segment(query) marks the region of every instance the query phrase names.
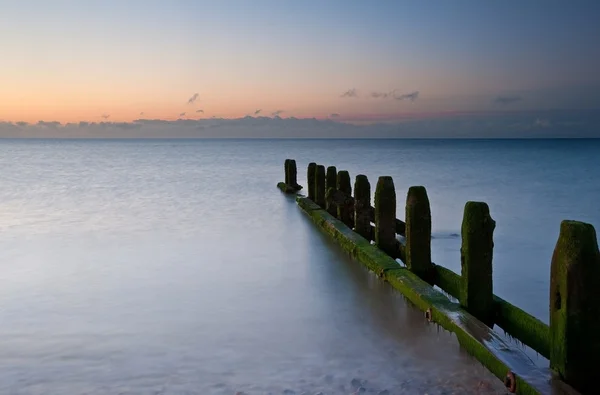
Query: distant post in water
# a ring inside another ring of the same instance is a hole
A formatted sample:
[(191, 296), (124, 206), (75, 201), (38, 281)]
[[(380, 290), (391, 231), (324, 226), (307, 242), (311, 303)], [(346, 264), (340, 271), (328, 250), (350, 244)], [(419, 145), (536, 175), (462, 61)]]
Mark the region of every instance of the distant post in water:
[(297, 170), (296, 161), (292, 159), (289, 159), (285, 162), (289, 162), (287, 163), (286, 184), (287, 184), (295, 189), (299, 189), (299, 186), (297, 182)]
[(425, 187), (421, 186), (411, 186), (408, 191), (405, 211), (406, 223), (405, 234), (406, 238), (405, 257), (407, 267), (425, 281), (433, 282), (434, 269), (431, 260), (431, 216), (430, 205), (427, 193)]
[[(331, 188), (337, 189), (337, 170), (335, 166), (329, 166), (326, 170), (326, 191), (330, 192), (329, 191), (330, 187)], [(326, 210), (333, 216), (337, 216), (337, 209), (335, 203), (333, 203), (332, 199), (326, 199)]]
[(352, 229), (353, 223), (353, 206), (351, 202), (352, 194), (352, 189), (350, 177), (348, 171), (343, 170), (338, 172), (337, 177), (337, 189), (342, 192), (345, 196), (344, 204), (338, 205), (337, 210), (337, 217), (344, 223)]
[(290, 185), (289, 180), (289, 173), (290, 159), (286, 159), (284, 163), (284, 177), (285, 177), (284, 181), (286, 185)]
[(326, 187), (325, 182), (326, 182), (325, 177), (325, 167), (322, 165), (317, 165), (315, 175), (315, 186), (316, 192), (315, 203), (321, 207), (325, 209), (325, 196), (326, 192), (325, 187)]
[(465, 206), (461, 230), (462, 243), (461, 248), (461, 270), (462, 286), (460, 304), (476, 317), (489, 326), (493, 325), (494, 318), (492, 265), (493, 253), (493, 234), (495, 227), (495, 221), (491, 218), (488, 205), (484, 202), (478, 202), (468, 201)]
[(375, 243), (384, 252), (393, 257), (397, 256), (397, 243), (395, 230), (396, 212), (396, 196), (395, 189), (392, 177), (388, 176), (381, 176), (378, 180), (375, 192), (375, 205), (374, 209), (375, 213)]
[(314, 202), (315, 202), (316, 196), (316, 180), (315, 182), (316, 169), (317, 165), (313, 162), (312, 162), (308, 164), (307, 171), (308, 196), (308, 198)]
[(371, 240), (372, 235), (371, 234), (370, 215), (369, 215), (371, 200), (370, 185), (368, 179), (365, 175), (360, 174), (356, 176), (354, 187), (354, 230), (359, 234), (368, 240)]
[(598, 385), (597, 370), (600, 363), (600, 259), (595, 228), (590, 224), (574, 221), (561, 221), (559, 236), (552, 256), (551, 269), (550, 296), (550, 366), (568, 383), (583, 393), (596, 393)]

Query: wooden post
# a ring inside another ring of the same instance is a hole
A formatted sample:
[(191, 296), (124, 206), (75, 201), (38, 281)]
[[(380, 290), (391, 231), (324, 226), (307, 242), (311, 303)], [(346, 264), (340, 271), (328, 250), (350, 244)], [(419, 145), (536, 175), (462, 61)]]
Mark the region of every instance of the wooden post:
[(359, 234), (368, 240), (372, 239), (370, 220), (370, 206), (371, 202), (370, 185), (368, 179), (365, 175), (360, 174), (356, 176), (354, 187), (354, 230)]
[(396, 214), (396, 196), (395, 189), (392, 177), (388, 176), (381, 176), (378, 180), (375, 193), (375, 243), (384, 252), (393, 257), (397, 256), (397, 243), (395, 230)]
[(597, 370), (600, 363), (600, 257), (595, 229), (591, 224), (574, 221), (561, 221), (559, 236), (552, 256), (551, 269), (550, 294), (550, 366), (568, 383), (583, 393), (597, 393)]
[(495, 228), (495, 221), (491, 218), (488, 205), (484, 202), (477, 202), (469, 201), (465, 205), (461, 231), (462, 244), (461, 249), (461, 272), (462, 286), (460, 304), (476, 317), (489, 326), (493, 326), (493, 281), (492, 277), (493, 241), (493, 232)]
[(286, 185), (290, 185), (289, 182), (289, 171), (290, 159), (286, 159), (284, 163), (284, 181)]
[(347, 197), (346, 204), (337, 207), (337, 217), (350, 228), (354, 226), (353, 216), (352, 191), (350, 176), (348, 171), (343, 170), (338, 172), (337, 179), (337, 189), (343, 193)]
[[(329, 166), (326, 170), (326, 185), (327, 195), (330, 195), (329, 191), (330, 188), (337, 189), (337, 170), (335, 166)], [(326, 199), (326, 210), (333, 216), (337, 216), (337, 209), (335, 204), (334, 204), (332, 199)]]
[(308, 164), (307, 171), (308, 196), (308, 199), (312, 200), (314, 202), (316, 198), (316, 190), (315, 192), (316, 184), (315, 178), (316, 172), (316, 163), (312, 162)]
[(315, 175), (315, 192), (316, 194), (315, 199), (315, 203), (321, 207), (325, 209), (325, 197), (326, 193), (325, 186), (325, 167), (322, 165), (317, 165)]
[(406, 229), (405, 230), (406, 240), (405, 257), (407, 267), (425, 281), (432, 283), (434, 279), (434, 267), (431, 261), (431, 216), (430, 205), (427, 193), (425, 187), (421, 186), (413, 186), (408, 189), (405, 212)]
[(296, 161), (292, 159), (288, 159), (287, 173), (286, 178), (286, 184), (287, 184), (295, 189), (299, 189), (299, 185), (297, 182), (297, 170)]

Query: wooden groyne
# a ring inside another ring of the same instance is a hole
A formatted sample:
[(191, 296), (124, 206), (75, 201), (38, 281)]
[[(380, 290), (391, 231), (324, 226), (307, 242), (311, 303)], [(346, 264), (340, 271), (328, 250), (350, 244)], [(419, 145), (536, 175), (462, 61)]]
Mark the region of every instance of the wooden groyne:
[[(357, 174), (352, 197), (348, 172), (330, 166), (326, 174), (325, 166), (310, 162), (307, 169), (308, 196), (297, 195), (295, 200), (314, 222), (354, 258), (394, 287), (425, 313), (425, 318), (455, 333), (461, 345), (504, 383), (510, 392), (521, 394), (581, 394), (596, 393), (595, 370), (600, 364), (600, 257), (595, 230), (592, 225), (575, 221), (562, 221), (551, 264), (550, 326), (493, 294), (493, 234), (495, 227), (488, 205), (482, 201), (465, 203), (461, 232), (461, 275), (431, 261), (431, 211), (426, 189), (422, 186), (411, 186), (407, 192), (404, 221), (396, 218), (396, 190), (392, 177), (380, 176), (375, 187), (374, 208), (371, 204), (371, 187), (366, 176)], [(495, 325), (550, 360), (550, 368), (540, 368), (517, 346), (509, 344), (493, 330)], [(286, 193), (296, 193), (302, 187), (279, 182), (278, 187)], [(434, 285), (459, 301), (453, 302)], [(286, 179), (295, 180), (287, 177), (290, 166), (286, 165)], [(404, 235), (404, 242), (400, 242), (397, 235)], [(294, 165), (292, 172), (296, 171), (295, 161), (287, 160)]]

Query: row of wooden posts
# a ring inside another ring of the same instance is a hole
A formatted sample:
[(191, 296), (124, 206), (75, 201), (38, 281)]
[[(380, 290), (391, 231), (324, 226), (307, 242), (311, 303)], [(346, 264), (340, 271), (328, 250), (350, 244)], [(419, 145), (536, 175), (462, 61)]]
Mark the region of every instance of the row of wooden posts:
[[(596, 367), (600, 367), (600, 258), (595, 229), (591, 224), (575, 221), (561, 221), (559, 237), (552, 256), (550, 286), (550, 322), (549, 326), (493, 294), (492, 266), (495, 222), (486, 203), (470, 201), (465, 204), (461, 230), (461, 276), (432, 262), (431, 257), (431, 211), (426, 189), (422, 186), (411, 186), (407, 193), (404, 222), (396, 218), (397, 199), (393, 178), (388, 176), (379, 177), (375, 188), (374, 207), (371, 206), (371, 188), (367, 176), (360, 174), (355, 177), (353, 197), (350, 176), (348, 171), (311, 163), (307, 167), (307, 197), (329, 212), (366, 239), (375, 241), (376, 246), (395, 259), (400, 257), (408, 269), (432, 285), (436, 285), (458, 299), (463, 308), (490, 327), (496, 324), (549, 359), (551, 368), (566, 382), (581, 391), (595, 390)], [(297, 182), (297, 170), (295, 161), (290, 159), (285, 162), (286, 184), (296, 191), (302, 188)], [(405, 244), (399, 243), (396, 233), (405, 236)]]

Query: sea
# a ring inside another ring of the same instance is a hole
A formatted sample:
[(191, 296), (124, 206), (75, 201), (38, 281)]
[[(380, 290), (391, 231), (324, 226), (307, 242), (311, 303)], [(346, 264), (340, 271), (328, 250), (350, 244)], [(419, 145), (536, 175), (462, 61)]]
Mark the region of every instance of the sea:
[[(290, 197), (281, 193), (275, 185), (284, 178), (284, 159), (296, 159), (300, 184), (306, 186), (306, 168), (309, 161), (368, 176), (373, 189), (379, 175), (394, 177), (399, 218), (403, 217), (407, 189), (414, 185), (425, 185), (432, 205), (432, 261), (460, 273), (460, 227), (466, 201), (486, 201), (495, 222), (493, 263), (494, 293), (548, 323), (550, 263), (562, 219), (580, 220), (600, 228), (600, 140), (8, 140), (0, 140), (0, 394), (312, 394), (505, 394), (503, 384), (460, 348), (454, 335), (426, 321), (422, 313), (389, 286), (362, 268), (316, 228)], [(547, 367), (547, 360), (527, 350), (534, 363)]]

